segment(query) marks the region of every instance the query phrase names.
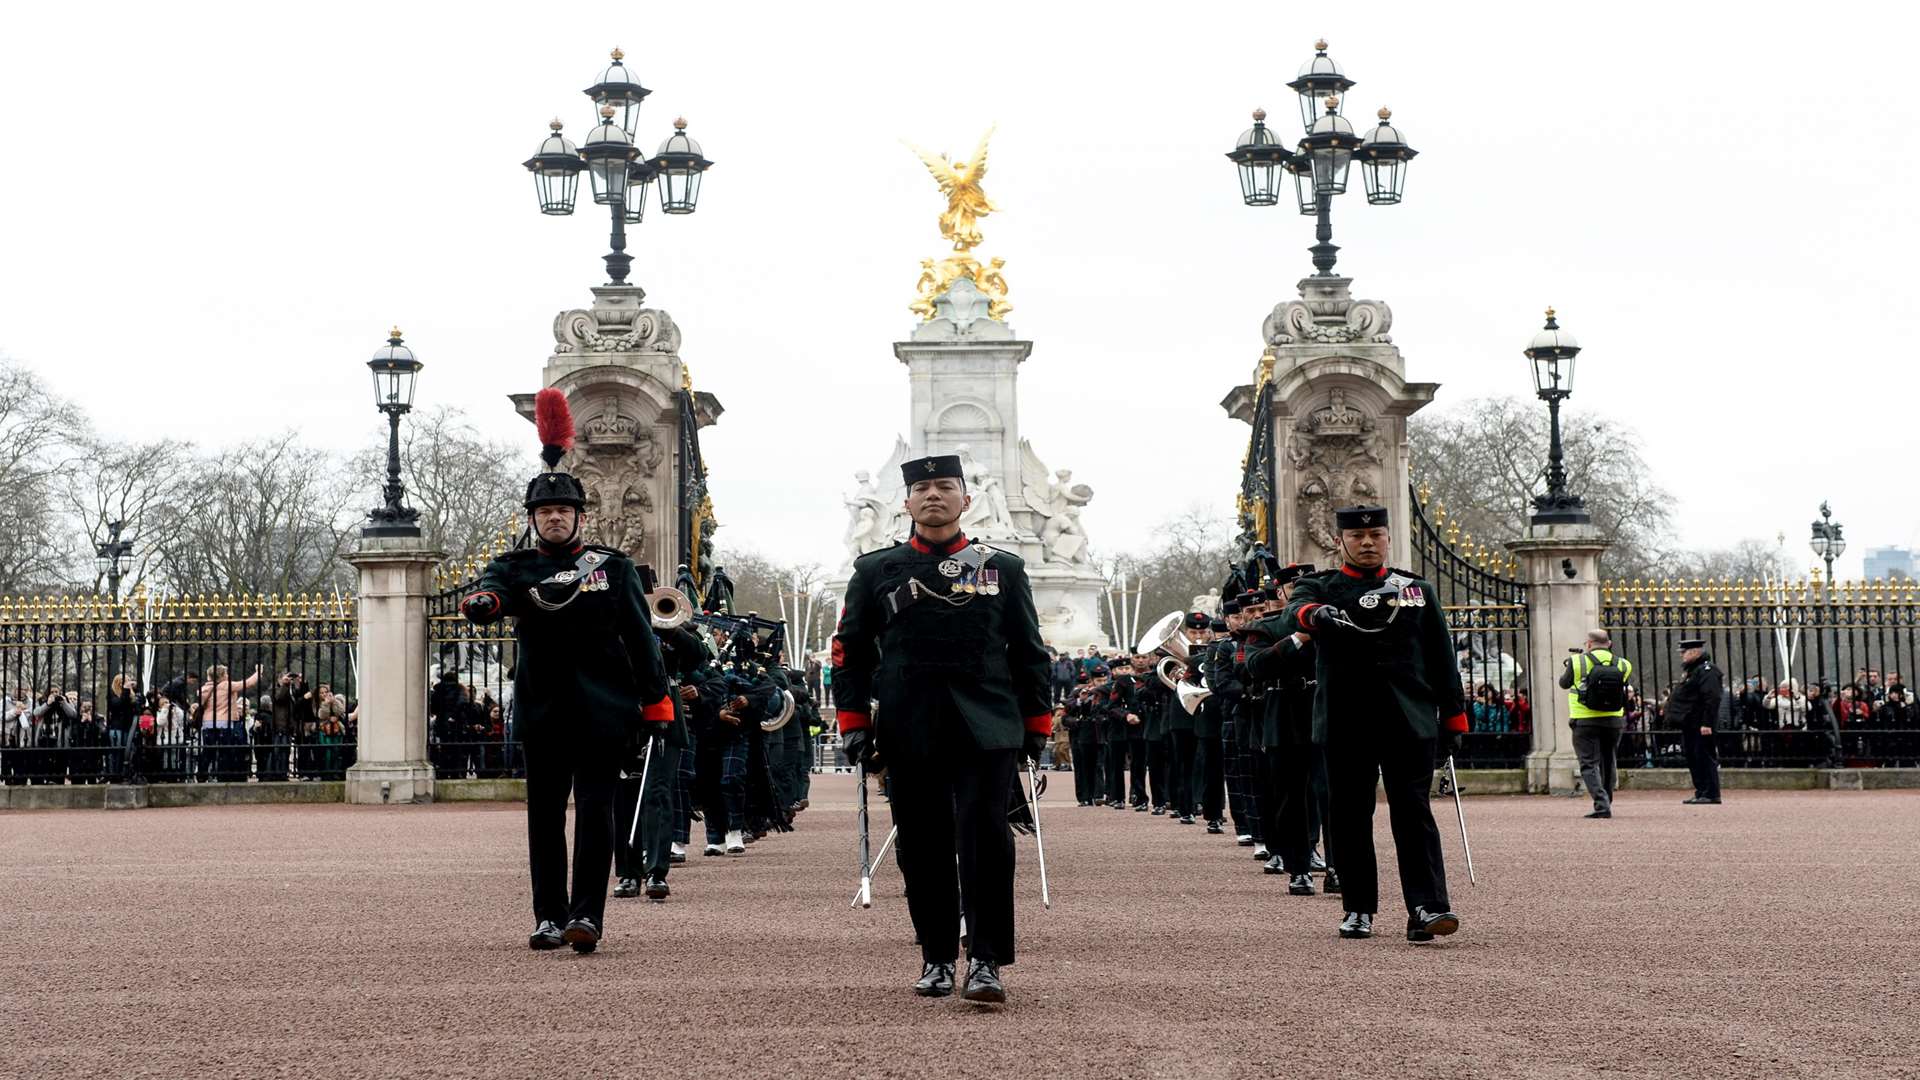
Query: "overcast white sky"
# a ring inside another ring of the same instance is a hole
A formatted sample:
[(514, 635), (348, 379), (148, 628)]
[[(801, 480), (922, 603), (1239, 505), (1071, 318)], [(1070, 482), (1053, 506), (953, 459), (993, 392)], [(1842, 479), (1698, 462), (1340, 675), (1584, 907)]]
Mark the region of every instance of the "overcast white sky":
[(851, 473), (879, 465), (908, 418), (906, 377), (889, 344), (907, 335), (918, 259), (942, 253), (935, 185), (899, 139), (963, 156), (995, 121), (984, 254), (1006, 257), (1015, 331), (1036, 344), (1021, 378), (1023, 429), (1044, 459), (1097, 489), (1085, 522), (1100, 548), (1137, 546), (1171, 510), (1197, 499), (1228, 512), (1247, 431), (1216, 405), (1258, 360), (1260, 320), (1310, 269), (1311, 222), (1287, 209), (1242, 207), (1226, 152), (1259, 104), (1291, 135), (1298, 119), (1288, 82), (1321, 34), (1351, 78), (1356, 116), (1388, 103), (1417, 150), (1403, 206), (1370, 208), (1357, 193), (1336, 204), (1334, 233), (1357, 296), (1387, 300), (1412, 379), (1442, 382), (1440, 403), (1532, 389), (1521, 350), (1550, 301), (1585, 346), (1572, 410), (1599, 409), (1639, 427), (1689, 543), (1710, 547), (1785, 530), (1796, 566), (1823, 497), (1849, 529), (1848, 571), (1870, 545), (1919, 543), (1913, 252), (1920, 249), (1914, 57), (1887, 4), (619, 4), (387, 4), (25, 4), (10, 6), (0, 41), (0, 350), (35, 367), (114, 433), (231, 442), (298, 425), (312, 442), (349, 450), (374, 430), (365, 360), (396, 321), (425, 362), (418, 402), (458, 404), (491, 434), (532, 442), (505, 395), (536, 389), (556, 310), (584, 305), (603, 276), (605, 217), (542, 218), (521, 166), (557, 114), (577, 139), (593, 117), (584, 89), (617, 43), (651, 94), (641, 124), (649, 149), (682, 113), (716, 164), (693, 217), (649, 217), (636, 233), (634, 278), (679, 322), (694, 379), (728, 410), (703, 439), (726, 544), (837, 563)]

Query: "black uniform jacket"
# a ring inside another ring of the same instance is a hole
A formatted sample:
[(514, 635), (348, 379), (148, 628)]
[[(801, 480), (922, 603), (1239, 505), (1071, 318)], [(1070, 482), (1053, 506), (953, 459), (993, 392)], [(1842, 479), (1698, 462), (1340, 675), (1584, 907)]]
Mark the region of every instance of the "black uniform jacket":
[[(970, 543), (963, 535), (935, 546), (914, 535), (906, 542), (862, 556), (855, 563), (831, 652), (838, 725), (842, 733), (873, 726), (880, 755), (921, 759), (934, 750), (933, 725), (940, 703), (948, 703), (965, 720), (977, 745), (984, 750), (1018, 749), (1026, 732), (1051, 732), (1049, 658), (1039, 632), (1036, 611), (1024, 565), (1018, 557), (995, 549), (977, 574), (948, 574)], [(955, 583), (973, 585), (972, 592), (953, 592)], [(903, 601), (897, 610), (889, 609), (888, 596)], [(905, 588), (916, 578), (923, 588)], [(877, 702), (877, 720), (868, 703)]]
[(1282, 616), (1275, 616), (1256, 624), (1260, 632), (1249, 636), (1250, 645), (1245, 665), (1250, 678), (1269, 684), (1261, 745), (1266, 748), (1306, 744), (1315, 741), (1314, 709), (1317, 649), (1311, 639), (1303, 644), (1281, 628)]
[[(1239, 668), (1235, 661), (1239, 643), (1231, 638), (1223, 638), (1208, 647), (1207, 657), (1202, 666), (1203, 673), (1213, 694), (1204, 704), (1203, 709), (1212, 708), (1213, 714), (1209, 721), (1212, 726), (1211, 735), (1220, 736), (1223, 721), (1236, 719), (1244, 691)], [(1198, 729), (1203, 735), (1209, 733), (1203, 729)]]
[[(1313, 714), (1313, 741), (1326, 742), (1330, 720), (1337, 716), (1345, 735), (1403, 734), (1420, 739), (1435, 739), (1441, 727), (1459, 733), (1466, 729), (1464, 696), (1457, 657), (1436, 589), (1413, 573), (1383, 566), (1371, 572), (1345, 566), (1300, 577), (1281, 620), (1281, 633), (1304, 629), (1315, 637), (1317, 690)], [(1317, 634), (1300, 620), (1320, 605), (1344, 609), (1360, 626), (1386, 625), (1380, 633), (1335, 630)], [(1397, 598), (1402, 602), (1390, 623), (1385, 621), (1386, 596), (1380, 592), (1395, 575), (1405, 580)], [(1372, 609), (1359, 601), (1368, 593), (1379, 597)]]
[(1723, 695), (1721, 673), (1705, 655), (1701, 659), (1685, 669), (1683, 678), (1675, 687), (1669, 700), (1666, 715), (1667, 727), (1678, 729), (1683, 735), (1697, 735), (1701, 727), (1717, 728)]
[[(495, 618), (513, 616), (518, 655), (515, 673), (515, 727), (520, 741), (531, 744), (582, 743), (617, 752), (640, 721), (671, 722), (674, 714), (660, 652), (635, 564), (621, 550), (587, 545), (554, 551), (539, 545), (503, 553), (488, 562), (472, 593), (492, 595), (497, 601)], [(536, 592), (549, 604), (565, 604), (552, 611), (533, 599)], [(584, 568), (583, 556), (598, 555)]]

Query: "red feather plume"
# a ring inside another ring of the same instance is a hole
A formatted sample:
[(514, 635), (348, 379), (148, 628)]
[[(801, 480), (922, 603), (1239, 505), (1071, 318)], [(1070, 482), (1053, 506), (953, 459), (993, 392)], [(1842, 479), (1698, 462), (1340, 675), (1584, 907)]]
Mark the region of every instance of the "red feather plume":
[(534, 405), (534, 416), (538, 437), (542, 445), (542, 456), (549, 468), (557, 467), (561, 457), (574, 446), (574, 424), (566, 395), (558, 389), (546, 388), (536, 394)]

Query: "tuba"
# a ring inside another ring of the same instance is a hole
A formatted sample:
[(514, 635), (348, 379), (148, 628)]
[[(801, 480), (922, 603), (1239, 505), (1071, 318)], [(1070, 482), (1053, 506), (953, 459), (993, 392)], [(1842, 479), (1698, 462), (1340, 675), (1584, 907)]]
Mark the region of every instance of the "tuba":
[(1174, 688), (1179, 704), (1190, 715), (1195, 714), (1203, 702), (1213, 695), (1213, 691), (1206, 687), (1203, 679), (1202, 684), (1181, 683)]
[(780, 730), (791, 720), (796, 710), (796, 703), (792, 693), (784, 688), (781, 692), (783, 702), (780, 713), (775, 717), (760, 722), (760, 726), (763, 732), (771, 733)]
[(693, 616), (693, 607), (685, 594), (673, 587), (660, 586), (644, 594), (650, 613), (652, 626), (659, 630), (675, 628), (687, 623)]

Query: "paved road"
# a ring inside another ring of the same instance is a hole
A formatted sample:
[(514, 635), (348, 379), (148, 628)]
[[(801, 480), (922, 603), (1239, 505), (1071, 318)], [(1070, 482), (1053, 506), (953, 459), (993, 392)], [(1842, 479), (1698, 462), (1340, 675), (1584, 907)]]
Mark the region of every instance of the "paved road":
[(823, 779), (797, 833), (760, 843), (741, 859), (696, 859), (674, 873), (671, 903), (613, 902), (609, 941), (598, 956), (528, 952), (522, 809), (507, 804), (371, 809), (303, 806), (0, 814), (0, 1076), (614, 1076), (647, 1066), (655, 1077), (1253, 1077), (1920, 1076), (1914, 1018), (1920, 1014), (1920, 793), (1737, 793), (1721, 808), (1680, 807), (1674, 794), (1626, 794), (1611, 822), (1586, 821), (1570, 799), (1471, 799), (1480, 888), (1452, 866), (1463, 933), (1435, 946), (1408, 946), (1390, 909), (1375, 941), (1337, 940), (1338, 901), (1292, 897), (1228, 839), (1138, 813), (1046, 805), (1055, 909), (1041, 910), (1029, 841), (1021, 846), (1021, 963), (1007, 971), (1013, 1002), (1002, 1012), (908, 995), (918, 964), (895, 871), (884, 872), (873, 911), (851, 912), (854, 807), (850, 780)]

